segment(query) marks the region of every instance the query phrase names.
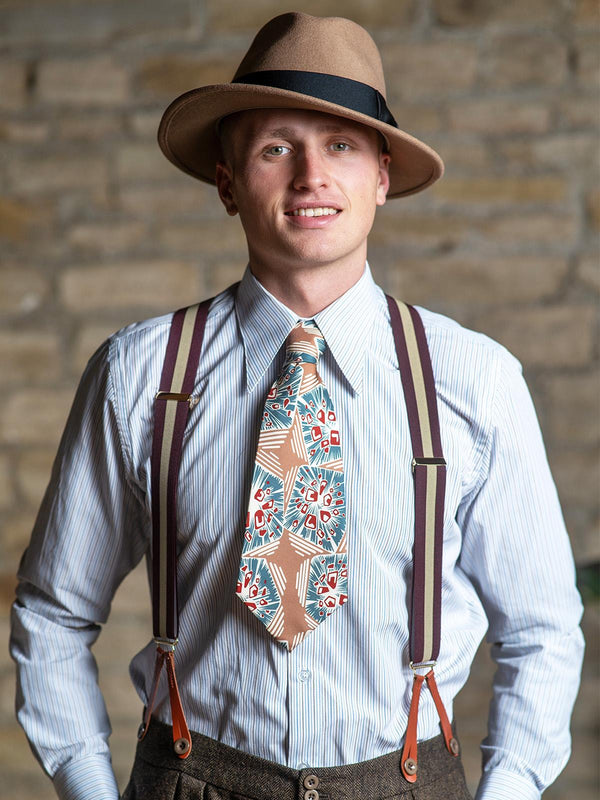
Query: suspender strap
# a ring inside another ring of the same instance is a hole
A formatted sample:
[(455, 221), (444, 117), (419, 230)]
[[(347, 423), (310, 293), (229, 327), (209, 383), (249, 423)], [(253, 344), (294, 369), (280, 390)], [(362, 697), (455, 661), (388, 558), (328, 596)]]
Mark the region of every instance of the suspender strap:
[[(405, 778), (412, 783), (417, 779), (417, 729), (418, 705), (422, 685), (425, 680), (434, 698), (448, 750), (454, 755), (458, 754), (458, 744), (455, 740), (435, 682), (433, 672), (440, 646), (442, 550), (446, 467), (442, 449), (434, 378), (428, 346), (421, 318), (414, 308), (387, 296), (388, 305), (407, 410), (413, 455), (412, 463), (415, 491), (415, 528), (413, 558), (413, 577), (409, 643), (410, 665), (414, 672), (413, 694), (401, 767)], [(419, 674), (422, 669), (428, 670), (426, 674)]]
[(177, 514), (176, 505), (178, 480), (184, 432), (190, 410), (195, 404), (192, 394), (199, 361), (207, 316), (211, 300), (178, 310), (173, 316), (160, 383), (154, 406), (154, 429), (151, 462), (152, 521), (152, 585), (153, 631), (157, 652), (153, 683), (143, 722), (138, 733), (138, 738), (144, 738), (148, 728), (163, 666), (166, 665), (173, 727), (174, 750), (180, 758), (186, 758), (191, 751), (191, 739), (183, 711), (176, 678), (174, 653), (178, 635), (177, 570)]
[(439, 653), (441, 605), (441, 571), (443, 536), (443, 518), (446, 466), (442, 451), (434, 379), (428, 347), (422, 322), (415, 309), (388, 297), (389, 308), (407, 409), (413, 453), (412, 466), (415, 484), (415, 539), (410, 638), (410, 659), (413, 664), (435, 661)]
[(171, 641), (178, 639), (178, 613), (176, 591), (176, 497), (183, 436), (192, 400), (191, 395), (195, 379), (208, 309), (207, 302), (174, 312), (159, 388), (155, 401), (155, 415), (151, 470), (153, 539), (152, 544), (153, 572), (153, 633), (156, 638)]

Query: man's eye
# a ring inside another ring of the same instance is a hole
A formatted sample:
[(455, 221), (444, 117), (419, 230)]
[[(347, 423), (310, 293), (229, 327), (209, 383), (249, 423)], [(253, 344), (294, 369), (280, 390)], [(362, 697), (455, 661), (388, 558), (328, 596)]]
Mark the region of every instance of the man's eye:
[(289, 152), (289, 148), (285, 146), (281, 145), (275, 145), (270, 147), (265, 151), (269, 155), (279, 156)]
[(349, 149), (349, 145), (345, 142), (336, 142), (332, 144), (332, 149), (336, 152), (344, 152), (348, 150)]

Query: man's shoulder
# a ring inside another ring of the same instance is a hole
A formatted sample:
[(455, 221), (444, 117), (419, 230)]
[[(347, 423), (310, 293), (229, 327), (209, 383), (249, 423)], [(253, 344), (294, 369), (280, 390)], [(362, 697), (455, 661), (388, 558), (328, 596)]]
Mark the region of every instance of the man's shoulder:
[(485, 357), (510, 363), (520, 369), (520, 365), (516, 357), (506, 349), (504, 345), (483, 333), (464, 326), (457, 321), (445, 315), (420, 306), (415, 306), (423, 322), (425, 331), (430, 347), (435, 348), (445, 355), (452, 353), (466, 355), (470, 353), (475, 356)]
[[(134, 405), (143, 410), (149, 406), (158, 388), (174, 312), (169, 312), (126, 325), (108, 337), (90, 358), (79, 384), (97, 396), (107, 392), (113, 397), (116, 404), (127, 410), (121, 413), (129, 415)], [(212, 300), (205, 329), (204, 340), (233, 338), (235, 327), (231, 322), (234, 307), (232, 293), (227, 289)]]
[[(160, 315), (131, 323), (118, 330), (109, 337), (104, 345), (110, 353), (135, 354), (141, 357), (153, 358), (158, 353), (162, 353), (168, 337), (175, 310)], [(234, 297), (231, 286), (210, 299), (210, 307), (206, 325), (208, 330), (219, 325), (220, 320), (232, 312)]]
[(433, 369), (438, 389), (444, 389), (452, 394), (456, 392), (471, 394), (482, 402), (499, 386), (499, 382), (509, 384), (522, 380), (522, 367), (518, 359), (500, 343), (483, 333), (467, 328), (455, 320), (444, 315), (421, 307), (417, 307), (423, 323), (430, 351)]

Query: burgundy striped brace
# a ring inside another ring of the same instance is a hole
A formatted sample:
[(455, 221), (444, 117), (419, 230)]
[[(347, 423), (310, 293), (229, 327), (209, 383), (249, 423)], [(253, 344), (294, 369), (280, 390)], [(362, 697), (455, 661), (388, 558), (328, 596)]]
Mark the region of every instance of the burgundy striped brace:
[[(419, 698), (423, 682), (427, 682), (437, 709), (447, 748), (451, 754), (458, 755), (458, 747), (436, 686), (433, 671), (440, 647), (441, 575), (446, 464), (442, 452), (434, 379), (423, 323), (415, 309), (386, 295), (407, 409), (413, 455), (411, 467), (414, 476), (415, 494), (415, 533), (414, 537), (412, 603), (410, 622), (410, 666), (414, 673), (413, 692), (401, 767), (405, 779), (415, 783), (417, 776), (417, 723)], [(191, 395), (201, 352), (205, 325), (211, 299), (200, 304), (179, 310), (174, 314), (164, 362), (159, 391), (156, 396), (151, 470), (152, 520), (153, 629), (157, 652), (153, 684), (138, 737), (143, 738), (147, 732), (163, 663), (167, 669), (173, 726), (174, 750), (180, 758), (186, 758), (191, 750), (191, 739), (180, 700), (175, 674), (174, 652), (177, 642), (178, 628), (176, 542), (177, 535), (176, 510), (177, 486), (184, 430), (194, 399)]]
[(152, 585), (153, 633), (157, 651), (153, 684), (142, 724), (138, 732), (139, 740), (144, 737), (148, 729), (163, 664), (166, 665), (173, 725), (174, 750), (180, 758), (186, 758), (191, 753), (191, 740), (181, 702), (176, 679), (174, 653), (178, 638), (178, 624), (176, 544), (177, 540), (177, 488), (184, 431), (189, 413), (195, 402), (192, 396), (208, 312), (211, 299), (199, 304), (178, 310), (173, 316), (160, 382), (154, 405), (154, 429), (151, 462), (152, 525)]
[(458, 746), (438, 691), (433, 670), (439, 653), (440, 643), (442, 564), (446, 463), (442, 451), (435, 385), (430, 355), (423, 325), (418, 312), (412, 307), (387, 296), (388, 305), (406, 404), (413, 454), (412, 465), (415, 493), (415, 526), (413, 552), (413, 568), (409, 647), (411, 668), (414, 674), (413, 691), (406, 736), (401, 762), (402, 773), (408, 782), (415, 782), (417, 778), (417, 729), (418, 707), (422, 683), (426, 681), (435, 703), (448, 751), (453, 755), (458, 755)]

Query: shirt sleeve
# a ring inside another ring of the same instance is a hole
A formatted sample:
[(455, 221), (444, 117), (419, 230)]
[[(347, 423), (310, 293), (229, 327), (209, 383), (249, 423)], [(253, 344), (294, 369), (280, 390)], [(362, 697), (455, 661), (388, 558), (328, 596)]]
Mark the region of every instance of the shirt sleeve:
[(53, 779), (55, 788), (62, 800), (117, 800), (119, 795), (110, 760), (108, 737), (111, 731), (106, 709), (97, 681), (97, 665), (90, 650), (108, 616), (114, 592), (127, 573), (138, 563), (148, 546), (142, 489), (134, 483), (128, 463), (127, 430), (120, 417), (111, 374), (110, 349), (108, 342), (93, 356), (82, 378), (60, 445), (49, 484), (37, 518), (30, 544), (19, 567), (17, 595), (12, 611), (11, 654), (17, 665), (17, 716), (42, 767)]
[(497, 668), (494, 679), (487, 738), (482, 742), (483, 774), (476, 800), (537, 800), (564, 767), (570, 754), (569, 722), (579, 683), (583, 651), (583, 639), (579, 625), (583, 608), (576, 588), (573, 557), (533, 405), (518, 362), (502, 350), (498, 362), (496, 387), (487, 447), (486, 466), (479, 487), (459, 508), (458, 520), (463, 532), (461, 565), (477, 589), (489, 619), (488, 639)]

